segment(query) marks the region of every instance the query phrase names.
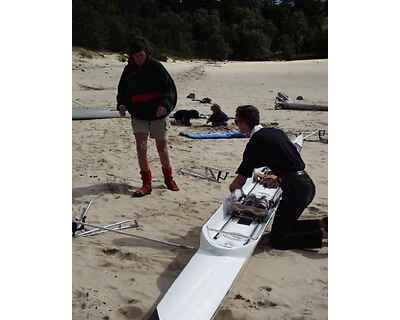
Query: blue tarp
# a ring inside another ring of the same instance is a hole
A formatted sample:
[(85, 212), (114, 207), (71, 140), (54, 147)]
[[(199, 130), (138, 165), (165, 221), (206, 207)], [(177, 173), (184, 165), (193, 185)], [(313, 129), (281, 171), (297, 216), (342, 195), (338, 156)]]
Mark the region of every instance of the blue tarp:
[(247, 137), (238, 130), (231, 130), (229, 131), (221, 131), (217, 132), (213, 131), (205, 132), (181, 132), (180, 135), (193, 139), (226, 139), (239, 138), (243, 138)]

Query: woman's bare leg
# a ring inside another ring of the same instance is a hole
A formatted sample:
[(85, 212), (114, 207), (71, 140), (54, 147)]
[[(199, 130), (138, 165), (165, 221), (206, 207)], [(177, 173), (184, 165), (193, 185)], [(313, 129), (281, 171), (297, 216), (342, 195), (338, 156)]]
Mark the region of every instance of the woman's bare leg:
[(135, 133), (136, 146), (139, 165), (141, 171), (149, 171), (149, 165), (147, 155), (147, 148), (148, 134), (146, 133)]

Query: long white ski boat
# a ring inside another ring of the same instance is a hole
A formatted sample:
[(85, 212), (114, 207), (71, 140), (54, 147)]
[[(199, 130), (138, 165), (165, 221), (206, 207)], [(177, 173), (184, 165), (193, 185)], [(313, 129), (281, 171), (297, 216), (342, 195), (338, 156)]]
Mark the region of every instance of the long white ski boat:
[(86, 120), (101, 119), (122, 118), (130, 118), (121, 116), (120, 115), (118, 111), (105, 108), (94, 108), (74, 107), (76, 108), (72, 108), (72, 120)]
[[(262, 211), (262, 215), (256, 215), (243, 212), (239, 214), (232, 213), (232, 201), (228, 197), (202, 228), (200, 238), (200, 247), (163, 297), (148, 320), (209, 320), (215, 317), (224, 299), (243, 266), (250, 257), (266, 229), (272, 221), (283, 191), (279, 188), (265, 188), (254, 179), (257, 172), (269, 170), (265, 167), (254, 170), (253, 177), (248, 179), (242, 189), (246, 199), (253, 194), (256, 198), (265, 197), (266, 209)], [(304, 138), (301, 134), (293, 141), (299, 152), (302, 147)]]

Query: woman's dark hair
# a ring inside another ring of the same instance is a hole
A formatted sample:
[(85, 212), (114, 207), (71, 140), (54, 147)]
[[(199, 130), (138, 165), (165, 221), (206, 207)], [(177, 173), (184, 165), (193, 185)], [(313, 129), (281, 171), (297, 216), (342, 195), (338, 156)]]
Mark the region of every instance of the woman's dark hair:
[(251, 105), (243, 105), (236, 108), (236, 118), (241, 120), (247, 123), (248, 126), (252, 129), (257, 125), (259, 124), (260, 118), (259, 111), (255, 106)]
[(218, 104), (214, 104), (211, 106), (211, 110), (214, 111), (215, 110), (217, 112), (221, 112), (222, 111), (220, 106)]
[(145, 51), (148, 56), (151, 52), (151, 50), (147, 40), (145, 38), (141, 37), (136, 37), (131, 43), (128, 50), (128, 54), (131, 55), (137, 53), (141, 51)]

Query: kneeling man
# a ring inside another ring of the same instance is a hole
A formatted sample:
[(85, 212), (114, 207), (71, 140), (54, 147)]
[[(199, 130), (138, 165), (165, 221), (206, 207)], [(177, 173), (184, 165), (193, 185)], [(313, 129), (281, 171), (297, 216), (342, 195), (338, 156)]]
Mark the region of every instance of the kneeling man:
[(274, 128), (264, 128), (259, 123), (259, 110), (251, 104), (237, 107), (235, 121), (240, 131), (250, 137), (243, 154), (243, 160), (236, 172), (238, 174), (229, 187), (231, 192), (242, 187), (245, 183), (247, 178), (251, 177), (255, 168), (266, 166), (273, 172), (264, 177), (262, 183), (269, 187), (280, 186), (283, 192), (282, 199), (276, 212), (271, 233), (271, 246), (277, 249), (321, 248), (323, 238), (327, 236), (327, 219), (319, 220), (298, 220), (303, 211), (311, 202), (315, 195), (315, 186), (312, 180), (304, 170), (305, 165), (299, 153), (288, 137), (282, 130)]

